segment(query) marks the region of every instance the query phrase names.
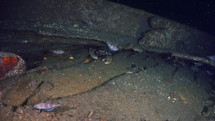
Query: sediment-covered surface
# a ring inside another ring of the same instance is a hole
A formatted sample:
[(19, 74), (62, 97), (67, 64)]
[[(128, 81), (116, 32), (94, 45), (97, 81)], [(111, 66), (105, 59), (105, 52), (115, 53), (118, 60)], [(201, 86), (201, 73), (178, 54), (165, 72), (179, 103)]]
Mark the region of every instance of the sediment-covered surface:
[[(213, 36), (149, 13), (124, 6), (104, 0), (72, 0), (61, 1), (51, 0), (43, 1), (39, 0), (14, 2), (13, 0), (4, 0), (1, 5), (0, 10), (0, 48), (1, 52), (11, 52), (21, 57), (26, 63), (26, 71), (20, 75), (8, 78), (4, 78), (0, 80), (0, 119), (7, 121), (21, 121), (38, 120), (45, 121), (49, 120), (106, 121), (129, 121), (133, 120), (146, 121), (210, 121), (214, 120), (215, 88), (214, 78), (215, 71), (214, 67), (215, 63), (213, 59), (214, 51), (215, 40)], [(42, 102), (47, 102), (61, 105), (54, 110), (50, 112), (35, 110), (34, 105)], [(98, 59), (93, 59), (89, 52), (90, 47), (100, 52), (104, 49), (111, 53), (110, 56), (103, 55)], [(111, 59), (112, 61), (107, 64), (103, 60)], [(3, 78), (4, 73), (0, 74)]]
[[(131, 8), (104, 0), (72, 0), (74, 1), (67, 0), (63, 1), (51, 0), (44, 1), (40, 0), (34, 0), (30, 2), (27, 0), (19, 1), (18, 3), (12, 0), (4, 0), (0, 9), (0, 27), (1, 35), (5, 35), (6, 31), (9, 31), (11, 35), (16, 35), (16, 32), (33, 32), (39, 35), (52, 36), (50, 37), (56, 36), (68, 39), (52, 40), (47, 40), (36, 39), (35, 41), (29, 40), (11, 40), (9, 35), (6, 42), (16, 41), (16, 43), (23, 42), (44, 43), (51, 42), (55, 43), (62, 42), (69, 44), (74, 42), (67, 38), (76, 38), (75, 43), (87, 43), (92, 44), (92, 40), (99, 42), (94, 44), (102, 43), (114, 45), (120, 49), (132, 49), (141, 52), (145, 50), (161, 53), (170, 53), (174, 56), (191, 60), (207, 63), (215, 67), (215, 63), (206, 57), (210, 56), (214, 54), (215, 37), (208, 34), (183, 25), (174, 21), (169, 20), (147, 12)], [(83, 38), (86, 41), (82, 41)]]
[[(115, 121), (126, 120), (128, 121), (133, 120), (160, 121), (169, 120), (174, 121), (181, 120), (185, 121), (204, 120), (214, 120), (214, 112), (214, 95), (210, 92), (211, 88), (209, 83), (213, 81), (213, 77), (208, 75), (206, 70), (202, 70), (196, 71), (191, 69), (193, 65), (183, 60), (169, 60), (168, 56), (147, 53), (142, 54), (129, 51), (125, 52), (120, 52), (113, 55), (113, 62), (107, 66), (99, 60), (95, 60), (85, 66), (81, 65), (84, 63), (79, 63), (79, 69), (71, 71), (71, 68), (59, 70), (55, 72), (52, 70), (48, 71), (53, 74), (48, 83), (48, 78), (44, 77), (42, 73), (36, 73), (44, 82), (40, 87), (39, 91), (35, 91), (33, 96), (27, 99), (28, 101), (19, 106), (15, 106), (5, 103), (1, 104), (1, 119), (18, 121), (17, 120), (23, 121), (34, 120), (75, 120), (79, 121), (88, 120), (102, 121), (117, 120)], [(85, 80), (85, 84), (78, 80), (82, 85), (71, 85), (79, 76), (75, 71), (83, 70), (80, 74), (84, 75), (92, 72), (87, 68), (91, 67), (98, 74), (97, 77), (104, 81), (109, 74), (110, 78), (106, 82), (101, 85), (95, 81), (89, 79)], [(41, 98), (40, 102), (47, 102), (51, 103), (60, 104), (62, 105), (51, 112), (40, 111), (33, 108), (34, 104), (39, 102), (32, 102), (34, 96), (41, 96), (41, 92), (45, 98)], [(91, 85), (87, 82), (95, 83), (93, 85), (99, 84), (100, 85), (87, 92), (85, 91), (73, 95), (72, 88), (79, 90), (83, 89), (88, 90)], [(18, 88), (14, 88), (20, 97), (25, 94), (24, 91), (16, 90)], [(14, 99), (9, 100), (12, 102), (16, 102), (19, 100), (18, 96), (13, 95)], [(48, 96), (50, 94), (59, 96), (61, 98), (53, 99)], [(32, 87), (26, 87), (18, 86), (22, 90), (27, 90)], [(30, 82), (30, 77), (35, 79), (35, 75), (29, 74), (28, 77)], [(61, 67), (68, 65), (66, 61), (61, 63)], [(116, 76), (113, 73), (114, 71), (123, 72)], [(51, 82), (50, 80), (55, 80), (60, 84), (55, 87), (55, 81)], [(64, 91), (72, 93), (69, 95)], [(55, 75), (65, 75), (61, 77)], [(17, 86), (19, 82), (15, 82)], [(49, 84), (53, 82), (53, 86)], [(7, 95), (10, 95), (10, 90)], [(67, 88), (69, 85), (71, 89)]]

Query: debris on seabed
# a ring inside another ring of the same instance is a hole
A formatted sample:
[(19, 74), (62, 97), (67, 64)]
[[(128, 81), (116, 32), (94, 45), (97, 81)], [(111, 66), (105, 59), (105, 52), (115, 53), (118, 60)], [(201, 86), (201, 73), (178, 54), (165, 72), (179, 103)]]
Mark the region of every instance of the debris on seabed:
[(175, 102), (177, 100), (176, 95), (175, 93), (169, 93), (168, 100), (172, 100), (170, 101)]
[(51, 50), (51, 52), (57, 55), (61, 55), (65, 53), (65, 51), (61, 49), (54, 49), (56, 50)]
[(86, 59), (83, 63), (87, 64), (91, 62), (91, 59)]
[(116, 45), (115, 45), (108, 43), (108, 45), (109, 49), (113, 52), (115, 52), (119, 50)]
[(75, 57), (71, 56), (68, 58), (71, 60), (75, 59)]

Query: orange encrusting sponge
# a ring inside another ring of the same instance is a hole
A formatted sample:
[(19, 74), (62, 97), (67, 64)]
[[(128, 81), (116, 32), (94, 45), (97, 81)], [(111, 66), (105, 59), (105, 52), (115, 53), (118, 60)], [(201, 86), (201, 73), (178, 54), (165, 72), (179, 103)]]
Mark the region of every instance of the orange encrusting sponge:
[(4, 75), (10, 71), (16, 66), (18, 61), (19, 61), (19, 58), (16, 56), (12, 57), (0, 57), (0, 79), (4, 77)]

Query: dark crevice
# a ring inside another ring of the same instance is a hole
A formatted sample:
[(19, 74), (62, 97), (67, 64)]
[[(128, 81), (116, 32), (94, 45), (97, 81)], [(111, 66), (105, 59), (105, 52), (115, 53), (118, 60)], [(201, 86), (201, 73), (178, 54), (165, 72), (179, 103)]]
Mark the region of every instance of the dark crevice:
[[(40, 44), (49, 43), (59, 44), (59, 43), (63, 44), (80, 45), (91, 45), (104, 46), (108, 45), (104, 42), (99, 40), (93, 39), (79, 38), (69, 37), (71, 36), (55, 35), (38, 33), (34, 31), (26, 30), (16, 30), (4, 29), (0, 29), (0, 31), (2, 35), (0, 35), (0, 39), (2, 41), (5, 39), (1, 37), (3, 35), (9, 35), (13, 36), (10, 38), (14, 38), (18, 37), (20, 40), (17, 41), (17, 39), (15, 40), (13, 40), (13, 42), (18, 42), (26, 44), (27, 43), (31, 43), (31, 42), (36, 44)], [(24, 38), (29, 39), (29, 41), (24, 41), (23, 42)], [(35, 38), (35, 40), (30, 40), (30, 38)], [(10, 40), (6, 40), (7, 42)], [(12, 42), (12, 40), (10, 41)]]
[(28, 104), (29, 99), (35, 95), (40, 89), (41, 85), (45, 82), (43, 81), (41, 81), (32, 94), (27, 98), (25, 100), (21, 105), (22, 106), (24, 106)]
[(18, 106), (13, 106), (12, 108), (12, 112), (16, 112), (16, 111), (18, 108)]
[(172, 73), (171, 77), (173, 78), (177, 71), (178, 71), (179, 67), (176, 67)]

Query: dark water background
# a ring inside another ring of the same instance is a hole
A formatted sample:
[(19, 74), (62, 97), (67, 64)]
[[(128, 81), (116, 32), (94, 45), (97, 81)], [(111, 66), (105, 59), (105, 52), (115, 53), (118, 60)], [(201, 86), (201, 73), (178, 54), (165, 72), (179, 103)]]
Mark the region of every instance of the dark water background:
[(109, 0), (115, 2), (129, 6), (135, 8), (144, 10), (164, 17), (170, 19), (172, 19), (181, 23), (201, 30), (214, 35), (215, 33), (215, 0)]

